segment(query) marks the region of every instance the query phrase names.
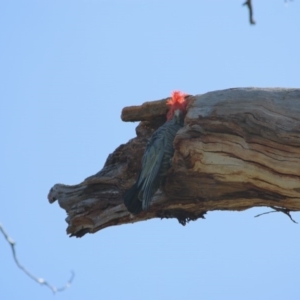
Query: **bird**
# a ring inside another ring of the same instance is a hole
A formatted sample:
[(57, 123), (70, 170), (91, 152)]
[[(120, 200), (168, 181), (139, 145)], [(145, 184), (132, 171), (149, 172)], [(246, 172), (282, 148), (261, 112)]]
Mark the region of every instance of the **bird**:
[(171, 165), (171, 160), (174, 153), (173, 141), (178, 130), (184, 126), (184, 116), (186, 115), (187, 107), (186, 94), (179, 91), (174, 91), (172, 94), (170, 99), (166, 103), (169, 107), (166, 117), (166, 122), (156, 130), (150, 138), (146, 146), (142, 159), (142, 166), (138, 178), (131, 188), (124, 193), (123, 198), (124, 203), (127, 209), (130, 213), (135, 215), (141, 212), (149, 209), (152, 198), (161, 185), (163, 185), (166, 177), (167, 172)]

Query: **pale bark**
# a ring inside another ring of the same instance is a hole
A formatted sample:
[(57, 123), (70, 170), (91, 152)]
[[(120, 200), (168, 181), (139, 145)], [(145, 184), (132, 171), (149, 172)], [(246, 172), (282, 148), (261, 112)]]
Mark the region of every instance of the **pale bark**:
[(109, 156), (102, 170), (95, 175), (89, 177), (80, 184), (72, 186), (57, 184), (52, 187), (48, 196), (50, 203), (58, 200), (60, 206), (67, 211), (68, 234), (76, 236), (92, 233), (109, 226), (135, 222), (155, 218), (177, 218), (182, 225), (188, 221), (203, 217), (206, 212), (216, 210), (231, 210), (239, 211), (254, 207), (262, 206), (283, 208), (290, 211), (300, 211), (300, 89), (292, 89), (274, 88), (270, 89), (248, 88), (239, 88), (212, 92), (202, 95), (188, 96), (189, 104), (184, 127), (178, 132), (174, 142), (175, 152), (164, 188), (155, 194), (150, 210), (135, 216), (129, 214), (122, 202), (122, 195), (135, 181), (141, 165), (141, 159), (147, 140), (154, 130), (165, 121), (164, 116), (166, 112), (165, 100), (149, 102), (141, 106), (124, 108), (122, 115), (123, 121), (142, 121), (137, 128), (137, 136), (126, 144), (120, 146)]

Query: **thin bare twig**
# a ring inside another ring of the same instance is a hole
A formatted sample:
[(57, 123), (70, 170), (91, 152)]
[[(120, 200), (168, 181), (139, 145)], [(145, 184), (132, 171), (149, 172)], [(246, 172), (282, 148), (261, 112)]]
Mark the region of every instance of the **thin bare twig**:
[(259, 214), (254, 217), (259, 217), (259, 216), (271, 213), (280, 212), (281, 212), (287, 215), (291, 220), (293, 222), (297, 224), (299, 223), (295, 221), (290, 214), (291, 211), (285, 208), (276, 207), (274, 206), (269, 206), (274, 210), (272, 211), (271, 211)]
[(58, 288), (48, 283), (45, 279), (41, 278), (39, 278), (30, 273), (24, 266), (20, 264), (17, 257), (15, 248), (15, 244), (14, 240), (10, 237), (9, 236), (4, 229), (1, 223), (0, 224), (0, 230), (3, 234), (6, 240), (10, 245), (12, 250), (14, 260), (18, 267), (28, 276), (36, 282), (42, 285), (44, 285), (51, 289), (53, 293), (60, 292), (65, 290), (70, 287), (71, 284), (75, 276), (75, 272), (71, 271), (71, 276), (67, 283), (62, 287)]
[(243, 5), (248, 7), (249, 13), (249, 21), (251, 25), (255, 25), (256, 22), (254, 21), (253, 17), (253, 13), (252, 0), (247, 0)]

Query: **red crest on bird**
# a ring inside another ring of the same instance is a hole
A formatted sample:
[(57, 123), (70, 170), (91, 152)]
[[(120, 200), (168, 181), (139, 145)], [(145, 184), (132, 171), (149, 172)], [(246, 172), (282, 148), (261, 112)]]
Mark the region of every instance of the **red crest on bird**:
[(171, 99), (167, 101), (167, 105), (169, 105), (169, 109), (167, 115), (167, 120), (171, 120), (173, 118), (174, 114), (174, 113), (177, 109), (181, 110), (185, 115), (186, 112), (187, 102), (185, 99), (185, 98), (187, 95), (179, 91), (174, 91), (172, 94)]

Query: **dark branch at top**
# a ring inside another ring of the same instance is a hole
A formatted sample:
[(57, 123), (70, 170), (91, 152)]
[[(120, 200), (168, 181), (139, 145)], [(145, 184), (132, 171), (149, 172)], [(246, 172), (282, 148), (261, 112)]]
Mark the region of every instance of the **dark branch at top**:
[(251, 0), (247, 0), (243, 5), (246, 5), (248, 7), (249, 13), (249, 21), (251, 25), (255, 25), (256, 24), (253, 18), (253, 11), (252, 2)]

